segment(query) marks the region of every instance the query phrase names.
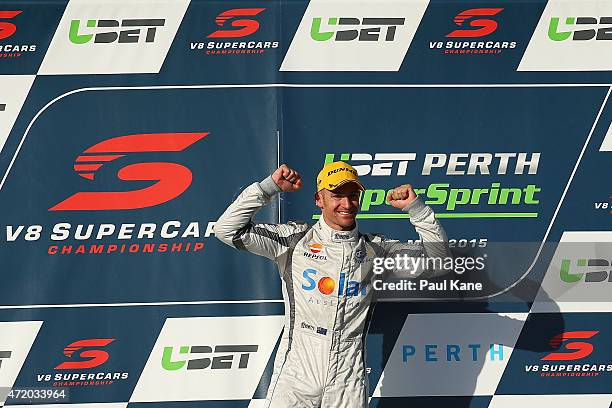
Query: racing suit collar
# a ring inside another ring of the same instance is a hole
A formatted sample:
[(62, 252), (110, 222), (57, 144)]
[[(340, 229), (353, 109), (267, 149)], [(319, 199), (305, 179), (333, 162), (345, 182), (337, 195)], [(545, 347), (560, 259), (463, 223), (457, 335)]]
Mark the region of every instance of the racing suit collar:
[(359, 233), (358, 230), (356, 223), (354, 229), (347, 231), (342, 231), (336, 230), (330, 227), (324, 220), (322, 215), (319, 220), (315, 225), (315, 227), (322, 237), (329, 241), (334, 242), (354, 242), (358, 240)]

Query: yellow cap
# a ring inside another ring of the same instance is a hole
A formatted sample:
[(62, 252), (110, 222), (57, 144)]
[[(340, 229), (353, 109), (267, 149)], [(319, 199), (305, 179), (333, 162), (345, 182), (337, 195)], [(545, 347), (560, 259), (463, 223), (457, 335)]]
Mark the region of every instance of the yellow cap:
[(347, 183), (352, 182), (357, 184), (360, 190), (366, 190), (360, 181), (356, 170), (350, 165), (341, 161), (336, 161), (338, 162), (327, 163), (319, 173), (317, 177), (317, 192), (318, 192), (324, 189), (333, 190)]

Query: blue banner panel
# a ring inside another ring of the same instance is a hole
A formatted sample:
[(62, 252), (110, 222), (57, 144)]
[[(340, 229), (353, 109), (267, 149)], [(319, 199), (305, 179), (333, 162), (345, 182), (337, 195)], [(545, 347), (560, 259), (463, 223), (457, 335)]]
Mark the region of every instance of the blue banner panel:
[[(194, 89), (82, 90), (59, 99), (38, 116), (27, 133), (0, 194), (1, 210), (8, 221), (0, 253), (7, 274), (2, 296), (4, 304), (93, 303), (211, 299), (274, 298), (278, 292), (278, 283), (271, 264), (255, 257), (247, 262), (244, 254), (237, 254), (214, 239), (211, 226), (232, 198), (245, 186), (271, 172), (277, 161), (277, 141), (275, 89)], [(263, 220), (276, 221), (277, 214), (273, 206), (261, 214)]]
[[(577, 163), (606, 95), (606, 89), (591, 87), (449, 87), (350, 88), (316, 87), (284, 90), (283, 97), (284, 124), (282, 145), (283, 161), (298, 169), (305, 178), (305, 188), (286, 197), (282, 209), (284, 218), (311, 221), (319, 216), (312, 198), (316, 174), (326, 161), (344, 160), (356, 167), (366, 187), (360, 203), (359, 226), (361, 231), (376, 231), (401, 240), (416, 238), (404, 216), (384, 201), (387, 191), (401, 184), (411, 183), (441, 219), (455, 249), (468, 248), (474, 254), (486, 252), (489, 287), (482, 292), (465, 297), (489, 295), (518, 281), (532, 269), (546, 239), (554, 242), (560, 237), (548, 235), (574, 169), (566, 163)], [(360, 99), (360, 104), (349, 103)], [(576, 104), (564, 103), (569, 99)]]
[(19, 1), (3, 1), (0, 11), (0, 75), (31, 75), (36, 74), (55, 31), (58, 23), (64, 11), (67, 1), (40, 2), (36, 3)]
[[(351, 396), (372, 407), (424, 407), (499, 408), (530, 406), (609, 408), (612, 397), (611, 313), (612, 127), (612, 1), (531, 0), (487, 2), (480, 0), (231, 0), (44, 0), (7, 0), (0, 7), (0, 406), (58, 408), (58, 404), (80, 408), (263, 408), (270, 385), (312, 391), (313, 405), (324, 405), (337, 390), (343, 404)], [(324, 205), (315, 193), (317, 172), (336, 160), (352, 165), (365, 189), (351, 208), (333, 208), (348, 230), (357, 219), (355, 235), (328, 230), (329, 245), (302, 225), (320, 222)], [(273, 182), (260, 183), (284, 163), (301, 174), (301, 190), (273, 195)], [(390, 190), (408, 184), (435, 215), (415, 201), (401, 201), (396, 210), (387, 200)], [(397, 263), (382, 268), (396, 273), (387, 280), (380, 266), (402, 252), (423, 275), (409, 277)], [(246, 251), (250, 233), (282, 249), (267, 252), (275, 262)], [(214, 223), (248, 186), (254, 194), (224, 225)], [(35, 398), (33, 391), (68, 391), (65, 398)], [(276, 374), (294, 364), (300, 370), (276, 383)], [(322, 316), (301, 319), (300, 301)], [(444, 242), (438, 257), (431, 257), (432, 236)], [(328, 381), (336, 374), (349, 379), (342, 383)], [(292, 225), (251, 227), (255, 223)]]
[(529, 315), (517, 344), (517, 348), (513, 353), (495, 394), (608, 394), (612, 373), (612, 353), (608, 347), (611, 340), (610, 326), (612, 317), (610, 313), (572, 313), (562, 314), (565, 326), (562, 331), (557, 327), (551, 326), (550, 322), (555, 320), (554, 315), (546, 313)]
[[(152, 306), (125, 305), (121, 307), (104, 307), (92, 308), (82, 307), (1, 311), (0, 315), (3, 320), (11, 320), (10, 316), (18, 319), (44, 322), (24, 362), (13, 388), (67, 389), (68, 403), (104, 403), (129, 401), (166, 320), (179, 316), (184, 319), (205, 317), (226, 319), (238, 316), (253, 316), (277, 315), (282, 313), (282, 304), (277, 303), (227, 304), (213, 302), (209, 304)], [(205, 336), (219, 327), (196, 324), (193, 329)], [(255, 385), (263, 372), (253, 372)], [(200, 370), (186, 371), (197, 379)], [(181, 339), (188, 334), (178, 332), (172, 334)], [(164, 376), (170, 377), (173, 371), (163, 370)], [(156, 380), (163, 382), (168, 381), (161, 375)], [(163, 362), (161, 357), (155, 364), (161, 367)], [(263, 361), (268, 361), (270, 355), (262, 355)], [(10, 405), (20, 404), (21, 401), (9, 401)], [(270, 350), (276, 342), (275, 337), (269, 345)], [(180, 361), (180, 354), (172, 357), (176, 361)], [(169, 347), (183, 344), (163, 344)], [(5, 367), (11, 363), (10, 359), (5, 362)], [(269, 378), (270, 373), (266, 372), (265, 377)], [(195, 353), (194, 357), (203, 355)]]

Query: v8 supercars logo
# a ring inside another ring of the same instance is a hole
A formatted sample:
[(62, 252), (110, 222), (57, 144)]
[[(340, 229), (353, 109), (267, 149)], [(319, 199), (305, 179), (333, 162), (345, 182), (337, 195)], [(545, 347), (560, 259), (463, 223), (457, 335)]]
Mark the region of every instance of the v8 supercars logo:
[[(525, 372), (533, 373), (541, 377), (555, 378), (574, 377), (572, 378), (598, 377), (612, 372), (612, 364), (608, 361), (593, 361), (594, 357), (593, 354), (596, 348), (594, 342), (594, 337), (601, 332), (597, 330), (588, 330), (584, 331), (567, 331), (554, 336), (550, 339), (549, 343), (551, 347), (558, 350), (547, 354), (540, 359), (545, 363), (539, 364), (525, 365)], [(588, 356), (589, 360), (585, 360)]]
[(215, 19), (215, 23), (219, 28), (205, 37), (214, 41), (200, 42), (190, 42), (190, 49), (195, 51), (204, 50), (204, 55), (225, 55), (248, 54), (262, 54), (269, 50), (278, 48), (279, 42), (274, 39), (262, 39), (260, 35), (254, 36), (260, 29), (260, 21), (254, 18), (267, 9), (265, 8), (241, 8), (237, 9), (232, 9), (221, 12)]
[[(220, 29), (208, 35), (208, 38), (240, 38), (254, 34), (259, 29), (260, 25), (257, 20), (249, 18), (240, 18), (255, 16), (265, 10), (265, 8), (243, 8), (241, 9), (233, 9), (222, 12), (216, 17), (215, 22), (219, 27), (231, 27), (231, 29)], [(231, 21), (230, 23), (226, 25), (227, 21)]]
[[(13, 35), (17, 31), (17, 27), (14, 23), (0, 21), (0, 40), (3, 40)], [(0, 11), (0, 19), (11, 19), (18, 15), (22, 13), (22, 11)]]
[[(84, 210), (121, 210), (145, 208), (155, 206), (171, 200), (185, 192), (192, 182), (192, 173), (190, 169), (183, 165), (177, 163), (161, 162), (151, 162), (147, 163), (135, 163), (124, 166), (118, 171), (117, 176), (121, 181), (156, 181), (150, 187), (128, 191), (106, 191), (78, 192), (50, 208), (49, 211)], [(98, 170), (107, 163), (117, 159), (125, 157), (131, 153), (150, 152), (179, 152), (184, 150), (206, 136), (209, 133), (161, 133), (157, 134), (139, 134), (116, 137), (101, 142), (87, 149), (75, 159), (74, 169), (80, 176), (89, 180), (94, 180)]]
[[(487, 18), (479, 18), (486, 16), (493, 16), (503, 11), (503, 8), (479, 8), (466, 10), (458, 14), (454, 19), (455, 24), (461, 27), (471, 27), (469, 28), (463, 28), (454, 30), (445, 36), (448, 37), (454, 38), (458, 37), (469, 37), (474, 38), (486, 36), (496, 31), (498, 27), (498, 24), (495, 20)], [(463, 24), (468, 20), (470, 20), (468, 24)]]
[[(500, 41), (495, 39), (485, 38), (493, 34), (497, 31), (499, 25), (497, 20), (492, 18), (484, 18), (496, 16), (504, 10), (504, 8), (476, 8), (462, 11), (454, 17), (454, 23), (460, 27), (448, 33), (445, 37), (455, 39), (454, 41), (429, 41), (429, 49), (442, 49), (444, 54), (499, 54), (505, 49), (515, 49), (517, 44), (516, 41)], [(467, 40), (460, 41), (456, 40), (462, 38)]]
[[(109, 359), (109, 355), (105, 350), (87, 349), (79, 353), (78, 356), (86, 359), (79, 361), (70, 361), (64, 362), (55, 367), (55, 369), (87, 369), (99, 366), (105, 363)], [(72, 358), (75, 352), (87, 347), (105, 347), (116, 339), (88, 339), (74, 342), (65, 347), (64, 353), (67, 357)]]
[[(31, 53), (36, 51), (36, 44), (16, 44), (12, 42), (4, 44), (0, 43), (0, 58), (16, 58), (20, 57), (26, 53)], [(4, 21), (2, 20), (8, 20), (20, 15), (24, 11), (18, 10), (13, 11), (0, 11), (0, 41), (10, 38), (17, 32), (17, 25), (12, 22)]]
[[(193, 177), (191, 170), (183, 164), (163, 161), (144, 161), (142, 153), (181, 152), (209, 134), (203, 133), (170, 133), (138, 134), (115, 137), (98, 143), (88, 148), (76, 158), (73, 168), (79, 175), (98, 188), (93, 191), (79, 191), (52, 206), (48, 211), (85, 211), (142, 209), (159, 205), (179, 197), (191, 186)], [(207, 222), (205, 231), (199, 220), (181, 220), (173, 219), (162, 222), (120, 223), (103, 222), (95, 224), (78, 223), (78, 215), (76, 221), (60, 221), (51, 226), (38, 223), (29, 225), (6, 225), (6, 242), (22, 240), (29, 242), (44, 240), (52, 241), (47, 248), (48, 255), (156, 253), (197, 252), (204, 248), (204, 243), (199, 239), (210, 237), (213, 231), (214, 222)], [(119, 187), (112, 191), (100, 187), (100, 179), (120, 180)], [(109, 163), (114, 161), (116, 172), (111, 173)], [(107, 172), (99, 172), (106, 165)], [(151, 242), (154, 238), (159, 242)]]
[(103, 365), (110, 359), (110, 355), (104, 348), (116, 340), (108, 338), (96, 338), (94, 339), (85, 339), (73, 342), (64, 348), (64, 355), (68, 357), (71, 361), (66, 361), (56, 366), (54, 369), (63, 371), (48, 373), (40, 373), (36, 375), (37, 383), (58, 387), (89, 386), (94, 386), (111, 385), (117, 381), (126, 380), (130, 377), (128, 372), (114, 372), (104, 371), (98, 372), (90, 370)]
[[(594, 348), (592, 344), (584, 341), (570, 341), (565, 344), (565, 348), (573, 351), (553, 352), (548, 354), (541, 359), (545, 361), (563, 361), (578, 360), (587, 357), (593, 352)], [(599, 333), (599, 331), (573, 331), (569, 332), (565, 332), (555, 336), (549, 342), (552, 348), (557, 348), (564, 342), (568, 340), (580, 340), (589, 339)]]

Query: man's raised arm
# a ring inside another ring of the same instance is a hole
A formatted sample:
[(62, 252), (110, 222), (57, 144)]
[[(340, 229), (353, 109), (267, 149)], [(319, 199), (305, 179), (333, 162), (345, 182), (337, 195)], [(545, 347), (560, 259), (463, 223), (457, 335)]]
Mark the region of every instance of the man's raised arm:
[(275, 259), (281, 255), (290, 247), (302, 228), (295, 224), (257, 224), (253, 222), (253, 217), (262, 207), (270, 202), (271, 198), (281, 191), (288, 192), (296, 191), (302, 186), (301, 175), (283, 164), (270, 176), (258, 183), (254, 183), (247, 187), (226, 210), (217, 221), (214, 228), (215, 236), (224, 243), (240, 250), (245, 250), (258, 255), (264, 256), (270, 259)]
[(450, 251), (446, 234), (442, 226), (436, 218), (433, 210), (418, 198), (411, 185), (407, 184), (398, 187), (388, 194), (388, 200), (390, 205), (410, 214), (410, 221), (419, 235), (421, 242), (405, 243), (394, 240), (385, 240), (386, 257), (395, 259), (399, 256), (401, 260), (401, 268), (394, 268), (391, 272), (394, 276), (411, 277), (419, 276), (428, 277), (438, 276), (450, 272), (445, 261), (452, 257)]

